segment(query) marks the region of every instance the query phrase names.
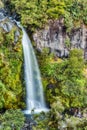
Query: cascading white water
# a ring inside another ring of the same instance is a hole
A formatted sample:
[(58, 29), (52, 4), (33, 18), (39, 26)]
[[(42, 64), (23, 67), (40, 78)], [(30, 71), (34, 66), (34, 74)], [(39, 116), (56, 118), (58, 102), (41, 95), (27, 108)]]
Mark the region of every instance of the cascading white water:
[(26, 98), (27, 110), (24, 111), (25, 114), (30, 114), (33, 109), (34, 109), (35, 113), (37, 113), (43, 111), (48, 111), (48, 109), (46, 108), (43, 92), (43, 87), (42, 85), (40, 73), (37, 61), (35, 55), (31, 42), (26, 32), (22, 26), (23, 36), (22, 41), (24, 56), (24, 65), (25, 75), (26, 91)]

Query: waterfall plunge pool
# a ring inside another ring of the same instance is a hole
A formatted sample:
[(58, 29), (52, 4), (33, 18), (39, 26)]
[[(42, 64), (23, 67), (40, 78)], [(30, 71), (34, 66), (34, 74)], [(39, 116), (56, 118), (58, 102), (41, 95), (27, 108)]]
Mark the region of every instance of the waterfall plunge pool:
[(49, 109), (45, 108), (40, 108), (42, 109), (35, 109), (29, 110), (25, 110), (22, 112), (26, 115), (38, 114), (42, 112), (49, 112)]

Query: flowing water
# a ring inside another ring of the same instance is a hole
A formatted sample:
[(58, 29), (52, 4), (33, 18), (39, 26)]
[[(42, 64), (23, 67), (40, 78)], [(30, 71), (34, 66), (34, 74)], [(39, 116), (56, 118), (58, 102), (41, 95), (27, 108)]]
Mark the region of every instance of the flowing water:
[[(17, 24), (18, 27), (22, 29), (23, 33), (22, 43), (23, 47), (24, 57), (24, 73), (26, 88), (26, 104), (27, 106), (25, 111), (23, 112), (26, 114), (30, 114), (33, 109), (35, 113), (37, 113), (43, 111), (48, 111), (47, 107), (46, 109), (45, 99), (44, 101), (43, 87), (42, 85), (40, 73), (37, 61), (35, 55), (31, 42), (26, 32), (22, 26), (21, 27), (20, 22), (18, 22), (11, 17), (7, 16), (5, 11), (4, 9), (0, 9), (0, 27), (1, 27), (7, 32), (8, 32), (12, 29), (13, 23)], [(8, 17), (9, 19), (9, 21), (5, 23), (1, 21), (3, 21)], [(15, 34), (18, 35), (20, 34)]]
[(25, 30), (23, 29), (25, 28), (22, 28), (23, 34), (22, 42), (24, 55), (24, 64), (25, 76), (26, 92), (26, 101), (27, 107), (25, 111), (23, 112), (26, 114), (30, 114), (33, 109), (35, 113), (37, 113), (43, 111), (48, 111), (47, 107), (46, 109), (45, 99), (44, 101), (43, 87), (42, 85), (40, 73), (37, 61), (32, 45), (30, 40)]

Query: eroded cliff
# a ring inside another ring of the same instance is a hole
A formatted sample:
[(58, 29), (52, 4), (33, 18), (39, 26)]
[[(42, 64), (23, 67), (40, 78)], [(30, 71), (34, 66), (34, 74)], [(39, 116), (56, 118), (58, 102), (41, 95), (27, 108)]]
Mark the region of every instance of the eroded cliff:
[(42, 51), (43, 48), (49, 48), (49, 52), (54, 52), (56, 56), (61, 57), (67, 57), (69, 53), (69, 50), (74, 48), (83, 49), (85, 51), (86, 51), (87, 45), (87, 27), (83, 24), (78, 28), (74, 28), (69, 32), (67, 32), (67, 29), (65, 25), (64, 24), (63, 19), (59, 19), (61, 20), (50, 20), (48, 25), (42, 30), (37, 30), (35, 34), (34, 32), (33, 38), (36, 44), (36, 48), (40, 51)]

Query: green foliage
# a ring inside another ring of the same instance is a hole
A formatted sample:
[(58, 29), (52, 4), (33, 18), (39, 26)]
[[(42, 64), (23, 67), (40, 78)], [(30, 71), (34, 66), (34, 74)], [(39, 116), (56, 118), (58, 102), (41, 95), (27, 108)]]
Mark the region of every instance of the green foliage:
[(65, 41), (65, 44), (67, 48), (70, 48), (70, 38), (68, 36)]
[(0, 109), (4, 107), (5, 100), (4, 97), (6, 90), (5, 86), (0, 80)]
[(53, 18), (54, 19), (60, 17), (62, 15), (64, 15), (65, 11), (64, 7), (65, 9), (65, 3), (66, 2), (62, 1), (61, 2), (56, 0), (52, 0), (49, 2), (49, 6), (47, 12), (47, 13), (49, 17), (49, 18)]
[[(42, 113), (39, 118), (36, 114), (35, 120), (36, 119), (38, 123), (38, 125), (32, 129), (34, 129), (34, 130), (38, 129), (39, 130), (58, 130), (56, 129), (63, 130), (65, 129), (70, 130), (86, 130), (87, 128), (87, 115), (83, 118), (78, 118), (65, 115), (65, 117), (62, 116), (64, 109), (69, 108), (67, 109), (74, 107), (86, 107), (87, 105), (87, 77), (83, 74), (84, 62), (82, 56), (82, 51), (76, 49), (71, 51), (68, 59), (65, 59), (60, 62), (56, 62), (53, 55), (48, 55), (48, 50), (46, 50), (40, 55), (38, 55), (38, 60), (40, 64), (40, 67), (43, 79), (43, 84), (46, 86), (44, 87), (46, 94), (47, 100), (50, 104), (51, 109), (49, 113), (48, 114)], [(70, 32), (72, 28), (76, 27), (77, 26), (74, 26), (78, 24), (78, 28), (82, 22), (83, 23), (87, 24), (87, 1), (85, 0), (35, 0), (29, 1), (25, 0), (21, 0), (21, 2), (18, 0), (7, 0), (5, 1), (12, 13), (16, 12), (21, 17), (21, 21), (22, 25), (33, 31), (38, 28), (43, 28), (47, 22), (51, 19), (55, 20), (60, 18), (63, 17), (64, 19), (65, 24), (67, 28), (67, 32)], [(9, 33), (5, 34), (5, 32), (2, 33), (2, 29), (0, 29), (0, 85), (0, 109), (4, 108), (6, 109), (11, 108), (15, 108), (24, 107), (23, 96), (23, 86), (24, 88), (23, 78), (22, 63), (23, 65), (22, 52), (22, 48), (20, 43), (21, 36), (19, 40), (19, 41), (15, 46), (14, 43), (14, 38), (15, 28)], [(9, 110), (2, 116), (1, 114), (0, 122), (2, 127), (0, 127), (3, 130), (10, 130), (14, 128), (11, 127), (15, 127), (14, 129), (21, 129), (24, 123), (24, 118), (19, 111), (20, 110)], [(70, 39), (67, 38), (65, 42), (66, 46), (66, 47), (70, 47)], [(48, 89), (47, 87), (46, 89), (47, 84), (51, 82), (52, 85), (53, 83), (53, 88)], [(53, 58), (54, 62), (52, 60)]]
[(35, 115), (34, 118), (36, 122), (38, 122), (36, 126), (35, 125), (33, 129), (35, 130), (39, 129), (37, 130), (47, 130), (45, 129), (50, 130), (66, 130), (64, 129), (69, 130), (86, 130), (87, 126), (87, 117), (79, 118), (74, 116), (66, 115), (68, 114), (64, 115), (62, 114), (64, 110), (64, 107), (62, 103), (61, 102), (60, 98), (56, 97), (54, 103), (51, 104), (51, 108), (49, 112), (48, 113), (44, 113), (44, 112), (39, 115)]
[(40, 115), (35, 115), (34, 118), (38, 123), (36, 127), (34, 127), (34, 130), (38, 130), (36, 129), (41, 130), (47, 130), (45, 129), (52, 130), (56, 130), (58, 127), (59, 123), (62, 119), (62, 115), (61, 114), (64, 109), (64, 108), (59, 99), (60, 98), (56, 98), (55, 102), (52, 104), (51, 105), (51, 110), (47, 113), (42, 112)]
[[(84, 66), (84, 62), (83, 57), (82, 58), (83, 52), (81, 50), (76, 49), (72, 50), (71, 51), (69, 57), (69, 58), (64, 60), (60, 62), (53, 62), (52, 64), (51, 60), (52, 58), (50, 56), (46, 57), (47, 55), (46, 53), (42, 54), (41, 53), (41, 58), (39, 55), (39, 60), (41, 67), (42, 75), (44, 78), (45, 81), (45, 76), (48, 83), (52, 83), (54, 87), (49, 89), (47, 87), (46, 90), (47, 101), (51, 102), (50, 103), (54, 102), (54, 97), (59, 96), (64, 106), (69, 108), (74, 107), (83, 107), (87, 105), (86, 102), (87, 97), (86, 86), (86, 78), (83, 73)], [(40, 58), (43, 59), (41, 61), (40, 63)]]
[(74, 21), (70, 13), (71, 12), (66, 12), (64, 16), (65, 17), (64, 22), (67, 28), (67, 32), (70, 32), (71, 30), (74, 26)]
[(22, 112), (18, 109), (14, 110), (10, 109), (11, 110), (7, 110), (2, 116), (1, 114), (0, 123), (0, 130), (10, 130), (14, 129), (19, 130), (23, 127), (25, 119), (25, 118)]
[(87, 6), (86, 8), (87, 1), (85, 0), (54, 0), (32, 0), (34, 1), (21, 0), (21, 4), (19, 0), (6, 0), (5, 3), (7, 4), (6, 7), (8, 6), (9, 9), (11, 9), (11, 13), (14, 12), (21, 16), (21, 22), (24, 26), (28, 27), (33, 31), (38, 28), (42, 28), (46, 24), (49, 19), (59, 19), (60, 17), (64, 17), (65, 24), (67, 28), (68, 32), (69, 31), (74, 27), (74, 23), (80, 21), (79, 23), (79, 27), (81, 22), (87, 24)]
[[(1, 32), (0, 36), (3, 38), (1, 38), (0, 49), (0, 86), (2, 94), (1, 92), (0, 95), (0, 108), (7, 108), (5, 109), (11, 108), (15, 108), (24, 107), (24, 103), (22, 99), (24, 94), (23, 93), (23, 85), (24, 87), (23, 78), (23, 71), (22, 67), (23, 63), (22, 50), (21, 39), (21, 35), (18, 42), (14, 45), (14, 34), (17, 28), (15, 26), (11, 31), (11, 32), (6, 34), (5, 32), (1, 30), (0, 32)], [(5, 89), (5, 91), (3, 94), (3, 90)]]

